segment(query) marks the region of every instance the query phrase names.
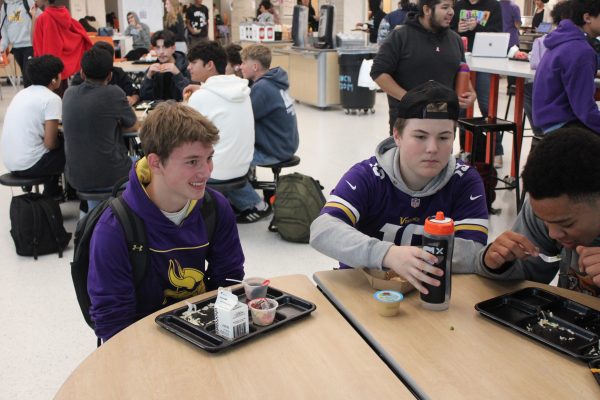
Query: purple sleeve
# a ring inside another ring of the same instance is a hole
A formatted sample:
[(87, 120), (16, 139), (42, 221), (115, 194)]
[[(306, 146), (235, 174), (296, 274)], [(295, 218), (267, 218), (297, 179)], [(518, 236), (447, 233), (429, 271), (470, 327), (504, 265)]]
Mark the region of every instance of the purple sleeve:
[(513, 20), (515, 23), (520, 22), (521, 22), (521, 14), (519, 6), (515, 4), (512, 5), (515, 7), (512, 7), (513, 13)]
[(244, 278), (244, 263), (245, 259), (239, 238), (235, 217), (231, 208), (228, 202), (223, 196), (218, 193), (211, 191), (213, 198), (216, 202), (217, 212), (216, 226), (212, 241), (211, 249), (207, 257), (208, 264), (207, 273), (207, 290), (212, 290), (216, 289), (220, 286), (229, 286), (233, 284), (225, 279), (230, 278), (240, 280)]
[(594, 82), (597, 66), (596, 54), (591, 47), (586, 55), (575, 60), (571, 59), (563, 70), (561, 79), (573, 111), (577, 118), (587, 127), (595, 132), (600, 133), (600, 112), (594, 98), (596, 88)]
[(532, 49), (529, 55), (530, 67), (532, 70), (536, 70), (543, 55), (545, 48), (543, 44), (544, 36), (535, 39), (532, 45)]
[(137, 320), (135, 289), (133, 281), (132, 271), (123, 230), (119, 222), (111, 212), (107, 211), (101, 218), (95, 228), (90, 244), (90, 260), (88, 278), (88, 292), (91, 302), (90, 314), (95, 324), (95, 334), (104, 340), (108, 339)]

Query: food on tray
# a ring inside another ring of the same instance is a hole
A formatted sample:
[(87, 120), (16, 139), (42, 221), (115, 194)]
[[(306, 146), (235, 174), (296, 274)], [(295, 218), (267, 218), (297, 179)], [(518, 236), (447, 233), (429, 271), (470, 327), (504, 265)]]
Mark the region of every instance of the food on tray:
[(387, 269), (382, 269), (362, 268), (363, 273), (369, 282), (372, 288), (378, 290), (394, 290), (406, 294), (415, 288), (407, 281), (398, 275), (394, 271)]
[(251, 311), (252, 319), (254, 324), (258, 325), (263, 326), (269, 325), (273, 323), (278, 305), (278, 303), (276, 300), (265, 298), (256, 298), (258, 299), (251, 300), (248, 305)]

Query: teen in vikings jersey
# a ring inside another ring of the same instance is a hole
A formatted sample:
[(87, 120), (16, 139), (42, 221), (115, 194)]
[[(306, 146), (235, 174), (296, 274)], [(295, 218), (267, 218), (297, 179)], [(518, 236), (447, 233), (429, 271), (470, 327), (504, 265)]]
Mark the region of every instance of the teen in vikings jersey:
[[(455, 220), (455, 240), (453, 258), (453, 272), (474, 272), (476, 253), (487, 243), (488, 225), (488, 216), (483, 185), (480, 177), (475, 169), (456, 161), (451, 154), (447, 166), (420, 191), (410, 190), (404, 182), (400, 173), (399, 152), (392, 138), (388, 138), (377, 147), (376, 156), (355, 165), (343, 176), (332, 192), (319, 217), (313, 225), (311, 243), (315, 248), (339, 260), (342, 268), (363, 266), (381, 269), (383, 259), (392, 243), (401, 246), (420, 246), (425, 218), (440, 211)], [(324, 232), (333, 233), (330, 229), (341, 221), (361, 233), (362, 237), (346, 229), (336, 230), (335, 234), (323, 235)]]

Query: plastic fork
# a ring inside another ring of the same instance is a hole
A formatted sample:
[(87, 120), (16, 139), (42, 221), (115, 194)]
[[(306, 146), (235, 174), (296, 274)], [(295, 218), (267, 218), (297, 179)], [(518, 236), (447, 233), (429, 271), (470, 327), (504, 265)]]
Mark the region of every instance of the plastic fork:
[(542, 253), (539, 253), (538, 255), (544, 262), (549, 263), (553, 263), (562, 260), (562, 256), (561, 255), (551, 256), (546, 255)]
[[(561, 255), (551, 256), (546, 255), (542, 253), (538, 253), (538, 255), (544, 262), (549, 263), (553, 263), (562, 260), (562, 256)], [(524, 253), (532, 257), (532, 254), (528, 252), (526, 252)]]

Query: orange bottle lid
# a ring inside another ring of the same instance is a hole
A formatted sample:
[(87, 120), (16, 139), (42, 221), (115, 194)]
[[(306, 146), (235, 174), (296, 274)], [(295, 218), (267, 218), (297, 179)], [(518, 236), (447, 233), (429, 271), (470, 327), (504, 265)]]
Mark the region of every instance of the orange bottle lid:
[(428, 217), (425, 222), (424, 229), (426, 233), (438, 235), (452, 235), (454, 232), (454, 222), (451, 218), (445, 217), (443, 211), (438, 211), (434, 217)]

